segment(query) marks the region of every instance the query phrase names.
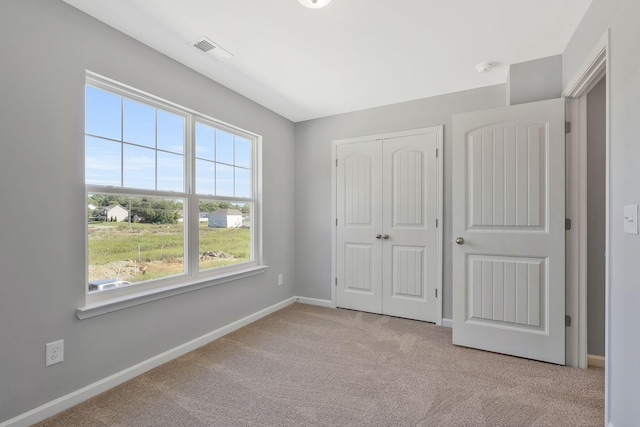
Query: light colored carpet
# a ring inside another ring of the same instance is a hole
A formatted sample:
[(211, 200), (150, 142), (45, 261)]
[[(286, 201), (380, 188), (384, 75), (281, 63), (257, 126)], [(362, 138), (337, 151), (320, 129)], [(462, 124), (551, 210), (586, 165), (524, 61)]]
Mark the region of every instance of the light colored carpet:
[(451, 345), (451, 330), (422, 322), (344, 310), (294, 304), (49, 419), (37, 426), (394, 426), (603, 426), (604, 377), (602, 369), (579, 370), (458, 347)]

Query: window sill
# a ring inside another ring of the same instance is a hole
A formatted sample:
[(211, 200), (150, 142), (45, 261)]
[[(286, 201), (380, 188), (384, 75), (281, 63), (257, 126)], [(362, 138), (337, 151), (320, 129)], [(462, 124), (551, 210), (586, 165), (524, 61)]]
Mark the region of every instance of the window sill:
[(268, 267), (264, 265), (246, 269), (239, 272), (235, 272), (212, 278), (204, 278), (185, 283), (142, 292), (115, 298), (97, 303), (85, 305), (76, 309), (76, 317), (81, 320), (94, 317), (161, 299), (204, 288), (260, 274), (266, 271)]

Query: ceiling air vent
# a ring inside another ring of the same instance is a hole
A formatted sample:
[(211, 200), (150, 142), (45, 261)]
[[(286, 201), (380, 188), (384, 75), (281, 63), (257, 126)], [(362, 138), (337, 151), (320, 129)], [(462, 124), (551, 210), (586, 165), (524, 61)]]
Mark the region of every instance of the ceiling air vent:
[(194, 46), (198, 48), (204, 52), (208, 52), (216, 48), (216, 45), (212, 42), (205, 38), (202, 38), (194, 42)]
[(192, 45), (206, 53), (208, 53), (220, 59), (224, 59), (232, 57), (233, 55), (222, 47), (206, 37), (202, 37), (192, 42)]

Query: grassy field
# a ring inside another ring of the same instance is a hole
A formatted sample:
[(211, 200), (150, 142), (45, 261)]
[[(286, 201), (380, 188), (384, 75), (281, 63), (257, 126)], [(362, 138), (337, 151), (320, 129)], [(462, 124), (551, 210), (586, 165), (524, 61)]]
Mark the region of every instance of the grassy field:
[[(183, 273), (183, 243), (184, 239), (183, 224), (134, 224), (111, 222), (89, 223), (88, 229), (89, 257), (89, 281), (107, 278), (118, 278), (132, 282)], [(201, 257), (200, 270), (244, 262), (250, 260), (250, 229), (246, 228), (234, 229), (210, 228), (204, 223), (200, 228), (199, 255), (211, 251), (223, 254), (217, 257)]]

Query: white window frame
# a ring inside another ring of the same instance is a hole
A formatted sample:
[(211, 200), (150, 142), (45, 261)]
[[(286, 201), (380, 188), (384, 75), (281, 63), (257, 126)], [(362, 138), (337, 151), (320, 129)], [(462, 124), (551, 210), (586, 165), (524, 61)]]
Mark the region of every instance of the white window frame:
[[(85, 86), (90, 86), (185, 117), (184, 178), (184, 192), (139, 189), (89, 184), (85, 184), (85, 210), (89, 194), (111, 194), (120, 196), (182, 198), (184, 202), (184, 260), (185, 272), (179, 275), (139, 282), (129, 286), (96, 292), (88, 293), (88, 224), (84, 223), (85, 245), (85, 306), (77, 309), (76, 314), (78, 318), (82, 319), (181, 293), (246, 277), (264, 272), (268, 266), (263, 265), (262, 242), (262, 223), (261, 152), (262, 140), (261, 136), (160, 98), (91, 72), (87, 70)], [(230, 197), (196, 193), (195, 182), (196, 175), (195, 164), (195, 129), (196, 121), (238, 135), (251, 141), (251, 181), (253, 197), (247, 198)], [(199, 271), (199, 200), (207, 200), (237, 203), (251, 203), (251, 261), (238, 264)]]

